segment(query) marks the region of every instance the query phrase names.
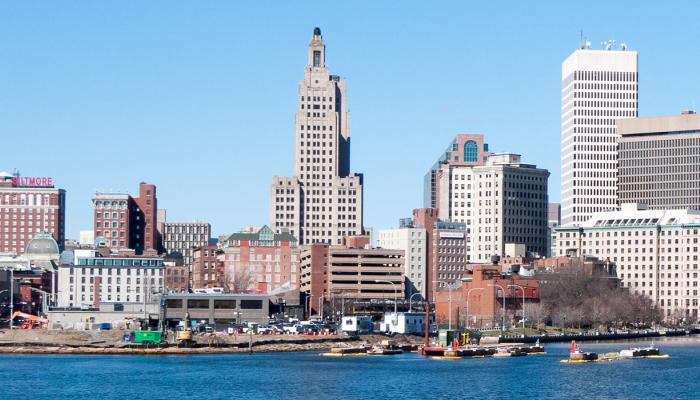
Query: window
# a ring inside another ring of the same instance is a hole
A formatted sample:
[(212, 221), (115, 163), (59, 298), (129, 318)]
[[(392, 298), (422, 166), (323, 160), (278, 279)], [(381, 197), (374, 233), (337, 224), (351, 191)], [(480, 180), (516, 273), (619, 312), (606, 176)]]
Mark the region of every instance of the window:
[(236, 307), (236, 300), (214, 300), (214, 308), (217, 309), (235, 309)]
[(166, 308), (182, 308), (183, 304), (183, 300), (181, 299), (168, 299), (166, 302)]
[(313, 66), (316, 67), (320, 67), (321, 61), (320, 63), (320, 58), (321, 52), (317, 50), (314, 50), (313, 55)]
[(187, 303), (188, 308), (195, 309), (208, 309), (209, 307), (209, 300), (207, 299), (189, 299)]
[(262, 304), (262, 300), (241, 300), (240, 308), (243, 309), (261, 309), (263, 308)]
[(477, 162), (478, 160), (478, 151), (477, 144), (474, 140), (470, 140), (464, 143), (464, 161), (467, 162)]

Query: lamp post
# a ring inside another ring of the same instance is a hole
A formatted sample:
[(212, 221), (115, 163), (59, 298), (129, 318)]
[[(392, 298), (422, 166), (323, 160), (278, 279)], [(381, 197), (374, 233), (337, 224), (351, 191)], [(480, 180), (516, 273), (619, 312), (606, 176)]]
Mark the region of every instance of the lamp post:
[(446, 285), (448, 289), (448, 329), (451, 329), (452, 315), (452, 309), (451, 304), (452, 300), (451, 295), (452, 286), (448, 283), (450, 282), (437, 280), (432, 282), (434, 283), (442, 283)]
[(47, 297), (49, 293), (43, 290), (31, 287), (29, 288), (32, 290), (38, 292), (42, 294), (42, 311), (46, 317), (47, 314)]
[(414, 294), (410, 296), (409, 301), (409, 313), (412, 312), (412, 298), (417, 295), (421, 295), (421, 294), (419, 291), (418, 293), (414, 293)]
[(398, 319), (397, 308), (397, 289), (396, 284), (392, 282), (387, 280), (375, 280), (375, 283), (388, 283), (392, 285), (394, 292), (394, 325), (396, 325), (396, 320)]
[(515, 287), (520, 289), (522, 293), (522, 316), (523, 330), (523, 334), (525, 334), (525, 288), (519, 285), (513, 284), (507, 286), (510, 287)]
[(319, 304), (319, 311), (321, 320), (323, 320), (323, 296), (320, 296), (318, 300)]
[(501, 330), (503, 333), (505, 326), (505, 292), (502, 286), (498, 284), (489, 284), (488, 286), (494, 287), (498, 287), (501, 291), (502, 297), (502, 317)]
[(469, 319), (469, 305), (470, 295), (471, 291), (476, 290), (482, 290), (485, 288), (469, 288), (467, 292), (466, 311), (466, 317), (467, 327), (468, 329), (470, 324)]

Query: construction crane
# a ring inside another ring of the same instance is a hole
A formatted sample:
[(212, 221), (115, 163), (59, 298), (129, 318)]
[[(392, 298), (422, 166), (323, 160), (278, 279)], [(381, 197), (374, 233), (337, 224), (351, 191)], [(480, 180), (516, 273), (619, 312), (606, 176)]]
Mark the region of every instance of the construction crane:
[(186, 313), (183, 321), (183, 326), (177, 328), (176, 336), (176, 340), (178, 344), (182, 344), (187, 345), (193, 342), (193, 334), (191, 326), (190, 327), (189, 313)]
[(48, 319), (25, 313), (18, 311), (12, 314), (11, 319), (13, 320), (18, 317), (24, 318), (20, 325), (21, 329), (48, 329)]

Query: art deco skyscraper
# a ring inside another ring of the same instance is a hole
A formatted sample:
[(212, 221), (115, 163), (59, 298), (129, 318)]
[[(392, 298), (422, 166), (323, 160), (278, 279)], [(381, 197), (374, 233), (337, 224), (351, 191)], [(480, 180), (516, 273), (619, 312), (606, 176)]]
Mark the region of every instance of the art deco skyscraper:
[(561, 209), (562, 225), (578, 225), (588, 220), (593, 213), (616, 209), (617, 166), (618, 136), (616, 126), (616, 119), (636, 117), (638, 113), (638, 54), (634, 51), (627, 51), (623, 44), (621, 50), (615, 50), (609, 42), (605, 50), (592, 50), (589, 45), (584, 45), (572, 53), (562, 64), (561, 145)]
[(301, 245), (315, 243), (341, 244), (344, 236), (363, 234), (362, 187), (362, 174), (350, 174), (350, 145), (349, 114), (346, 109), (346, 81), (330, 74), (325, 62), (326, 49), (319, 28), (315, 28), (308, 49), (308, 62), (298, 89), (298, 105), (295, 121), (295, 177), (272, 177), (270, 220), (272, 229), (279, 232), (285, 229), (291, 232)]

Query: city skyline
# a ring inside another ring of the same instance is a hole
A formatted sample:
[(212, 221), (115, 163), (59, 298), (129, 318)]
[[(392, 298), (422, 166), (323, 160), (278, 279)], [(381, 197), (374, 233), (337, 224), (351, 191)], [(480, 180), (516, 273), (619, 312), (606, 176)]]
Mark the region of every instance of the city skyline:
[[(331, 68), (349, 80), (349, 105), (353, 122), (353, 170), (365, 173), (365, 225), (377, 229), (395, 227), (398, 220), (422, 205), (422, 175), (450, 139), (460, 132), (483, 132), (493, 152), (518, 152), (531, 162), (550, 171), (550, 201), (559, 201), (560, 69), (562, 61), (579, 45), (579, 26), (596, 48), (611, 35), (640, 54), (640, 116), (673, 115), (691, 106), (700, 85), (691, 75), (694, 57), (681, 50), (682, 39), (693, 36), (695, 28), (688, 12), (673, 26), (656, 31), (644, 9), (627, 10), (625, 5), (606, 6), (612, 16), (598, 15), (595, 23), (584, 15), (526, 31), (515, 31), (519, 4), (506, 11), (493, 27), (482, 26), (476, 17), (469, 29), (444, 9), (429, 9), (424, 16), (410, 15), (418, 28), (411, 31), (399, 21), (388, 19), (390, 6), (374, 6), (356, 31), (347, 19), (332, 15), (292, 18), (282, 5), (269, 18), (285, 22), (274, 29), (258, 28), (263, 11), (222, 8), (222, 16), (203, 22), (186, 10), (168, 11), (173, 24), (187, 22), (206, 32), (179, 37), (166, 29), (161, 35), (152, 35), (158, 9), (147, 9), (123, 36), (119, 22), (127, 20), (129, 9), (113, 15), (95, 6), (81, 10), (21, 7), (8, 14), (13, 18), (0, 24), (2, 36), (23, 39), (1, 45), (9, 63), (0, 64), (0, 84), (5, 88), (0, 115), (0, 132), (12, 141), (13, 152), (4, 156), (0, 170), (18, 169), (26, 176), (53, 175), (56, 186), (67, 190), (67, 237), (78, 239), (78, 231), (92, 229), (91, 197), (96, 190), (118, 189), (125, 192), (142, 180), (158, 185), (160, 206), (168, 210), (170, 221), (205, 220), (212, 224), (213, 236), (233, 232), (245, 226), (268, 224), (269, 176), (292, 173), (293, 120), (296, 84), (310, 30), (319, 25), (331, 50)], [(541, 18), (549, 22), (566, 14), (562, 5), (549, 5)], [(492, 10), (484, 6), (463, 15), (488, 15)], [(71, 27), (71, 19), (90, 17), (79, 27)], [(183, 195), (183, 188), (208, 195), (203, 197)], [(511, 68), (513, 58), (523, 58), (515, 74)], [(433, 60), (440, 59), (440, 74), (434, 74)], [(382, 204), (391, 192), (396, 202)], [(77, 55), (92, 54), (76, 64)], [(31, 54), (23, 52), (24, 45), (34, 48)], [(268, 160), (248, 154), (268, 154)], [(238, 91), (240, 85), (258, 88)], [(658, 9), (653, 19), (664, 17)], [(248, 46), (255, 39), (260, 46)], [(388, 151), (393, 144), (399, 151)]]

